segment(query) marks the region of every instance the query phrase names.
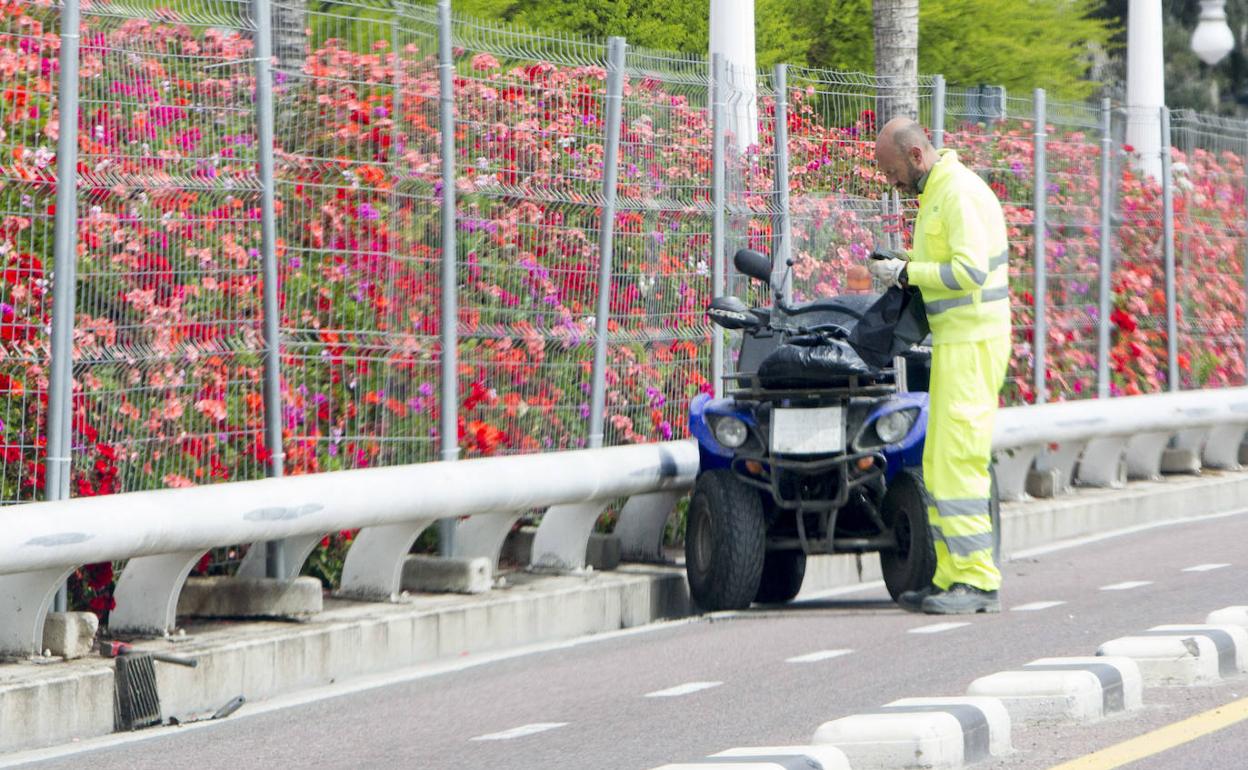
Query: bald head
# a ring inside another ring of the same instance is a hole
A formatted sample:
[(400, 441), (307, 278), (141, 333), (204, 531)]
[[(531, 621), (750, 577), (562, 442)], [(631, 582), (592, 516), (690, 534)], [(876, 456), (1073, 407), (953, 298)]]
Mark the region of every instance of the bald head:
[(910, 117), (895, 117), (886, 123), (879, 133), (876, 143), (876, 158), (877, 164), (890, 183), (900, 191), (912, 195), (918, 193), (918, 181), (940, 158), (921, 126)]

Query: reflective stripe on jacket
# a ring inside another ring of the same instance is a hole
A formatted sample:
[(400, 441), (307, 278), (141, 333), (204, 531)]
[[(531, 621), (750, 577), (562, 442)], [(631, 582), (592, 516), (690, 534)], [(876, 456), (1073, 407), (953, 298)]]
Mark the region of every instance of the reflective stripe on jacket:
[(975, 173), (961, 164), (953, 150), (940, 150), (940, 159), (932, 168), (919, 199), (920, 204), (914, 231), (914, 245), (907, 270), (909, 284), (921, 289), (934, 343), (979, 341), (1011, 334), (1008, 283), (1009, 244), (1001, 205), (987, 184)]

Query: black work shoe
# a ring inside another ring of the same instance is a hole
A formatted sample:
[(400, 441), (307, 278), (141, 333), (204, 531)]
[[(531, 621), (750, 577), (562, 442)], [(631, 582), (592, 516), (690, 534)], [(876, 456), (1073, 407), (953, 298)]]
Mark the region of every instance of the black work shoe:
[(928, 597), (941, 593), (941, 590), (932, 584), (921, 589), (906, 591), (899, 595), (896, 601), (899, 607), (906, 611), (917, 613), (921, 612), (923, 603)]
[(961, 583), (955, 583), (946, 591), (931, 595), (924, 599), (921, 605), (922, 612), (929, 614), (941, 614), (945, 615), (985, 613), (1000, 613), (1000, 607), (998, 591), (987, 591)]

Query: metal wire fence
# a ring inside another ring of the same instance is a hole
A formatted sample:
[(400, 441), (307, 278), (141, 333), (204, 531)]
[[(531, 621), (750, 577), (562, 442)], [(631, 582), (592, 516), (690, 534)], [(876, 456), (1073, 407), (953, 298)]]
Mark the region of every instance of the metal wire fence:
[(1172, 117), (1172, 141), (1174, 145), (1173, 181), (1175, 196), (1176, 264), (1180, 358), (1178, 362), (1184, 388), (1217, 387), (1244, 383), (1245, 341), (1245, 260), (1248, 256), (1248, 223), (1243, 206), (1248, 179), (1245, 173), (1245, 160), (1248, 156), (1248, 123), (1178, 110)]
[[(51, 318), (55, 167), (58, 6), (12, 0), (0, 26), (0, 179), (0, 500), (42, 498), (48, 410), (69, 412), (75, 495), (261, 477), (278, 451), (286, 472), (299, 473), (431, 460), (459, 448), (466, 456), (572, 448), (683, 436), (689, 399), (713, 389), (712, 330), (702, 313), (721, 271), (730, 292), (764, 303), (767, 294), (733, 274), (728, 256), (745, 245), (793, 262), (789, 291), (796, 301), (870, 288), (861, 269), (872, 246), (907, 247), (917, 201), (898, 198), (874, 166), (878, 81), (866, 75), (782, 67), (764, 73), (714, 66), (707, 58), (628, 48), (622, 60), (618, 132), (612, 132), (612, 46), (606, 41), (544, 34), (384, 0), (307, 4), (283, 0), (273, 6), (274, 243), (266, 252), (257, 100), (256, 25), (248, 3), (233, 0), (97, 1), (82, 16), (78, 120), (64, 123), (79, 143), (76, 311), (72, 319)], [(1173, 115), (1173, 252), (1167, 252), (1163, 186), (1125, 137), (1138, 115), (1049, 101), (1041, 124), (1034, 98), (920, 79), (918, 113), (997, 192), (1008, 218), (1016, 341), (1007, 401), (1074, 397), (1244, 383), (1245, 157), (1248, 127), (1188, 112)], [(75, 327), (73, 399), (48, 405), (49, 325)], [(266, 259), (279, 275), (277, 371), (265, 370), (263, 293)], [(454, 244), (444, 238), (444, 169), (454, 169)], [(1169, 381), (1169, 310), (1175, 319), (1181, 383)], [(456, 269), (456, 312), (442, 306), (444, 267)], [(265, 376), (280, 382), (281, 414), (265, 410)], [(453, 111), (452, 153), (442, 153), (441, 105)], [(1167, 298), (1167, 253), (1175, 255), (1176, 303)], [(1038, 301), (1044, 300), (1043, 346), (1036, 347)], [(1034, 251), (1038, 231), (1046, 242), (1039, 276)], [(1036, 174), (1037, 141), (1045, 148), (1046, 173)], [(442, 399), (442, 380), (453, 381), (454, 404)], [(454, 367), (442, 334), (454, 330)], [(276, 422), (282, 446), (265, 441)], [(717, 125), (724, 142), (717, 174)]]
[(49, 133), (47, 120), (54, 104), (49, 78), (54, 48), (46, 37), (56, 28), (58, 13), (51, 7), (29, 7), (22, 14), (5, 13), (0, 21), (0, 59), (5, 63), (0, 108), (0, 263), (3, 272), (0, 284), (0, 501), (43, 500), (46, 452), (46, 383), (50, 353), (49, 331), (51, 303), (49, 278), (53, 240), (55, 188), (54, 132)]

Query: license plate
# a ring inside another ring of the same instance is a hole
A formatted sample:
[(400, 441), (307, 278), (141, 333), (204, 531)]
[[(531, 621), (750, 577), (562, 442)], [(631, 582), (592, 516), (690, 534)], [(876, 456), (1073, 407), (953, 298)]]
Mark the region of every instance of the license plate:
[(790, 409), (780, 408), (773, 410), (771, 424), (771, 452), (783, 454), (818, 454), (840, 452), (845, 449), (845, 416), (842, 406)]

